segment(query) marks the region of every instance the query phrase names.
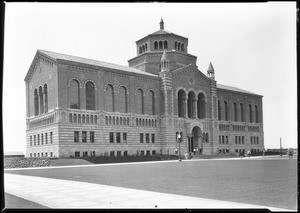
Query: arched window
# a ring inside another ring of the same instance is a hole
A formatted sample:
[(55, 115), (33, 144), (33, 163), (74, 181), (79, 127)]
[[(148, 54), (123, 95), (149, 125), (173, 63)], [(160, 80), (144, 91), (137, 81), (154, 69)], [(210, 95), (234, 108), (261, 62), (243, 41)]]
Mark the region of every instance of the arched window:
[(218, 120), (221, 120), (221, 107), (220, 100), (218, 100)]
[(142, 48), (142, 52), (145, 52), (145, 45), (143, 45)]
[(154, 43), (154, 49), (158, 49), (158, 42), (156, 40)]
[(75, 109), (80, 109), (80, 95), (79, 82), (77, 80), (73, 79), (72, 79), (70, 83), (70, 108)]
[(47, 84), (44, 84), (44, 109), (45, 113), (48, 112), (48, 95), (47, 88)]
[(154, 115), (155, 113), (155, 100), (154, 93), (153, 91), (149, 91), (148, 98), (148, 106), (149, 112), (148, 110), (149, 115)]
[(82, 123), (85, 123), (85, 115), (82, 115)]
[(93, 115), (91, 115), (90, 118), (90, 123), (93, 123), (94, 119), (93, 121)]
[(73, 119), (72, 118), (72, 114), (69, 114), (69, 121), (71, 124)]
[(143, 91), (140, 89), (139, 88), (136, 92), (136, 113), (139, 114), (144, 114), (143, 98)]
[(191, 118), (196, 118), (196, 113), (195, 115), (196, 109), (196, 96), (194, 92), (192, 91), (191, 90), (188, 94), (188, 117)]
[(42, 114), (44, 113), (44, 108), (43, 93), (41, 85), (39, 88), (39, 106), (40, 110), (39, 108), (40, 114)]
[(177, 41), (175, 41), (175, 50), (176, 50), (178, 45)]
[(163, 49), (163, 42), (161, 41), (159, 41), (159, 49)]
[(95, 115), (94, 118), (94, 123), (97, 124), (97, 115)]
[(86, 83), (86, 109), (89, 110), (95, 110), (95, 87), (94, 83), (89, 81), (89, 82)]
[(252, 123), (253, 122), (252, 115), (252, 107), (250, 103), (249, 106), (249, 122)]
[(224, 101), (224, 111), (225, 117), (225, 121), (228, 121), (228, 108), (227, 101)]
[(198, 118), (201, 119), (205, 118), (205, 97), (203, 93), (199, 93), (201, 94), (198, 94), (198, 101), (197, 106), (198, 106), (197, 110)]
[(184, 44), (182, 43), (181, 47), (181, 51), (184, 51)]
[(81, 116), (82, 115), (78, 114), (78, 123), (81, 123)]
[(185, 116), (186, 112), (186, 95), (184, 91), (185, 90), (179, 90), (178, 93), (178, 117), (185, 117), (186, 115)]
[(208, 144), (209, 140), (209, 135), (210, 134), (206, 133), (206, 141)]
[(121, 88), (120, 86), (119, 95), (119, 111), (122, 113), (127, 113), (127, 92), (126, 88), (122, 86)]
[(145, 45), (145, 51), (147, 51), (148, 50), (147, 43)]
[(140, 45), (139, 50), (139, 54), (143, 53), (142, 52), (142, 47)]
[(77, 123), (77, 116), (78, 115), (74, 114), (74, 120), (73, 118), (74, 123)]
[(255, 122), (258, 123), (259, 123), (259, 117), (258, 108), (256, 104), (255, 107)]
[(164, 49), (168, 49), (168, 42), (166, 41), (164, 41)]
[(89, 115), (86, 115), (86, 123), (89, 123)]
[(179, 41), (178, 44), (177, 49), (180, 50), (181, 48), (181, 43)]
[(243, 105), (244, 104), (240, 103), (240, 108), (241, 112), (240, 110), (241, 114), (241, 122), (244, 122), (244, 112)]
[(105, 93), (105, 110), (109, 112), (114, 112), (114, 90), (113, 86), (109, 84), (110, 85), (107, 85)]
[(237, 106), (236, 102), (233, 103), (234, 113), (234, 121), (237, 121)]
[(39, 113), (39, 105), (38, 101), (39, 97), (38, 99), (38, 93), (36, 88), (34, 91), (34, 103), (35, 115), (37, 116)]

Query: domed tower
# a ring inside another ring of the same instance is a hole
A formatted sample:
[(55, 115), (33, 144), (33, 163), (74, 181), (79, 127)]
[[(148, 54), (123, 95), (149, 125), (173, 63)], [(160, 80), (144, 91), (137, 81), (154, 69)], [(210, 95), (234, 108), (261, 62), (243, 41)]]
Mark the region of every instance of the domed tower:
[(165, 51), (168, 56), (168, 69), (171, 71), (190, 64), (196, 64), (197, 57), (188, 53), (188, 38), (172, 33), (164, 29), (164, 22), (161, 17), (159, 24), (159, 30), (140, 39), (136, 43), (137, 56), (129, 60), (128, 59), (129, 66), (139, 69), (143, 71), (158, 75), (161, 70), (161, 61), (164, 51)]

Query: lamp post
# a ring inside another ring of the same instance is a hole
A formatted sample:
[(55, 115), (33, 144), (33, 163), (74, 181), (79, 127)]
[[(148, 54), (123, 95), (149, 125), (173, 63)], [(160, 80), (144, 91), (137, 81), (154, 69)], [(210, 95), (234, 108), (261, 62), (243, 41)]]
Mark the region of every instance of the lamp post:
[(181, 145), (180, 147), (181, 141), (181, 135), (178, 131), (177, 135), (177, 139), (179, 144), (179, 153), (178, 151), (179, 155), (179, 161), (181, 161)]

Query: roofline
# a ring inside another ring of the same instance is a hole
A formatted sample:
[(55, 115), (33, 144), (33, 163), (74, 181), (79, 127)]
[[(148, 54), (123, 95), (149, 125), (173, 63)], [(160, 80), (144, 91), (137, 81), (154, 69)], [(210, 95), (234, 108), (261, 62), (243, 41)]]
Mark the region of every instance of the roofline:
[[(157, 36), (161, 34), (153, 34), (152, 32), (152, 34), (148, 34), (148, 35), (143, 37), (140, 39), (136, 41), (136, 43), (148, 37), (153, 36)], [(168, 33), (166, 34), (162, 34), (163, 35), (174, 35), (188, 40), (188, 38), (183, 36), (172, 33)]]
[(263, 97), (263, 95), (253, 93), (249, 92), (244, 91), (246, 92), (232, 90), (223, 88), (219, 88), (218, 85), (218, 83), (216, 86), (217, 90), (223, 90), (237, 93), (246, 94), (252, 95), (255, 96)]
[(145, 72), (145, 74), (141, 73), (138, 73), (129, 71), (125, 71), (121, 69), (109, 68), (110, 67), (99, 66), (91, 64), (86, 63), (78, 62), (62, 59), (57, 59), (57, 63), (61, 64), (65, 64), (69, 65), (74, 66), (74, 64), (79, 64), (86, 68), (92, 68), (96, 69), (103, 68), (109, 70), (120, 72), (120, 74), (124, 74), (126, 75), (131, 74), (140, 76), (147, 77), (155, 79), (159, 78), (159, 77), (153, 74)]
[[(128, 63), (138, 58), (138, 57), (142, 57), (141, 56), (149, 54), (150, 55), (159, 53), (163, 53), (164, 51), (165, 50), (162, 50), (158, 51), (153, 52), (155, 51), (148, 52), (145, 52), (135, 57), (128, 60), (127, 61)], [(176, 51), (169, 50), (165, 51), (168, 53), (166, 54), (171, 53), (177, 53), (183, 55), (187, 55), (189, 56), (197, 59), (197, 56), (187, 53), (180, 52), (175, 50)]]

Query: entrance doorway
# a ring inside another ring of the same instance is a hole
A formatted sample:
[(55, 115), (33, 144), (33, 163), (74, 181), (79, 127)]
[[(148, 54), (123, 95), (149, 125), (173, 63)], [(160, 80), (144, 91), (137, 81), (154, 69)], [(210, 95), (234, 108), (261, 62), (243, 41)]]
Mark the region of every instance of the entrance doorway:
[(192, 134), (189, 138), (188, 136), (188, 152), (194, 152), (195, 148), (196, 150), (196, 154), (201, 154), (203, 150), (202, 139), (202, 132), (200, 128), (201, 127), (195, 126), (192, 130)]

